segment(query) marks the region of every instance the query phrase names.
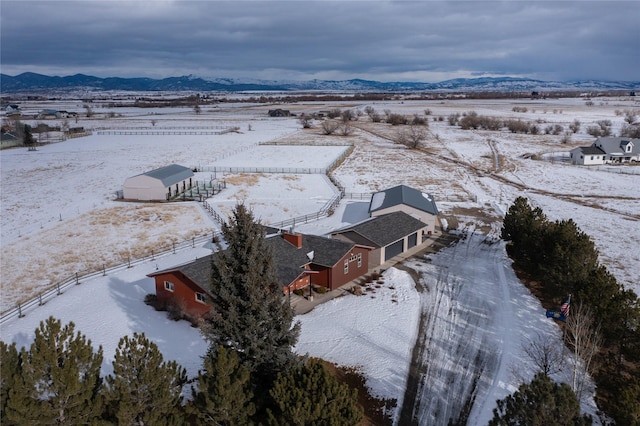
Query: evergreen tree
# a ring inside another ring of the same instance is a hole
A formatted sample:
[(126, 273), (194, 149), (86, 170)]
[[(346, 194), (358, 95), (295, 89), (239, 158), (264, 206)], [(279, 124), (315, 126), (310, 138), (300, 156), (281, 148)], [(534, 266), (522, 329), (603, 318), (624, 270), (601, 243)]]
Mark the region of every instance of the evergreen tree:
[(21, 358), (16, 346), (15, 342), (9, 345), (2, 341), (0, 341), (0, 419), (6, 419), (6, 407), (10, 395), (10, 391), (16, 388), (19, 383), (19, 378), (21, 375)]
[(113, 364), (113, 375), (109, 375), (106, 379), (107, 385), (107, 397), (110, 413), (120, 425), (159, 425), (178, 424), (176, 416), (181, 416), (182, 387), (186, 382), (186, 371), (174, 361), (165, 362), (161, 353), (156, 344), (147, 339), (144, 334), (134, 333), (132, 338), (126, 336), (120, 339)]
[(548, 225), (544, 231), (543, 242), (541, 249), (542, 259), (539, 265), (540, 277), (552, 294), (569, 294), (581, 286), (587, 279), (590, 273), (598, 267), (598, 253), (593, 242), (590, 237), (579, 229), (574, 221), (570, 219), (554, 222)]
[(198, 389), (192, 388), (193, 401), (189, 406), (189, 410), (202, 424), (212, 424), (234, 426), (240, 426), (250, 424), (250, 419), (255, 413), (255, 406), (252, 401), (253, 394), (250, 388), (250, 371), (247, 366), (241, 365), (236, 352), (219, 346), (216, 352), (209, 351), (204, 360), (204, 371), (199, 374), (198, 381)]
[(279, 372), (287, 368), (295, 359), (292, 349), (296, 342), (299, 332), (299, 325), (292, 326), (293, 310), (283, 301), (282, 292), (276, 278), (272, 254), (265, 243), (263, 227), (255, 222), (252, 213), (241, 203), (235, 207), (231, 221), (222, 225), (222, 233), (228, 249), (218, 251), (212, 258), (212, 271), (211, 288), (213, 311), (205, 320), (202, 327), (203, 334), (210, 344), (210, 350), (215, 351), (219, 345), (234, 350), (243, 364), (247, 364), (251, 370), (253, 383), (269, 385)]
[(29, 146), (33, 145), (34, 143), (31, 126), (25, 123), (24, 128), (24, 145)]
[(555, 383), (546, 375), (539, 372), (530, 383), (521, 385), (515, 393), (497, 401), (498, 406), (494, 411), (494, 418), (489, 422), (489, 426), (515, 426), (519, 425), (538, 426), (546, 426), (550, 425), (561, 426), (567, 426), (592, 425), (592, 417), (587, 415), (581, 416), (579, 402), (569, 386), (565, 383), (559, 384)]
[(356, 425), (363, 419), (363, 409), (357, 403), (357, 390), (350, 389), (348, 385), (339, 383), (324, 366), (320, 360), (309, 360), (306, 365), (291, 370), (288, 374), (279, 376), (270, 392), (275, 404), (272, 410), (268, 410), (268, 421), (270, 425), (292, 425), (297, 426), (312, 425), (351, 426)]
[(35, 330), (35, 339), (28, 352), (23, 348), (20, 354), (22, 364), (20, 380), (10, 392), (6, 409), (6, 419), (7, 423), (28, 424), (91, 424), (96, 422), (102, 412), (100, 367), (103, 359), (102, 347), (94, 354), (91, 342), (78, 332), (74, 336), (75, 326), (73, 322), (63, 327), (60, 321), (50, 317)]
[(539, 252), (537, 249), (541, 243), (541, 237), (542, 231), (547, 225), (547, 219), (540, 208), (531, 208), (526, 197), (518, 197), (510, 207), (504, 218), (501, 233), (501, 238), (511, 242), (510, 249), (512, 255), (522, 262), (524, 267), (531, 268), (537, 265), (537, 256)]

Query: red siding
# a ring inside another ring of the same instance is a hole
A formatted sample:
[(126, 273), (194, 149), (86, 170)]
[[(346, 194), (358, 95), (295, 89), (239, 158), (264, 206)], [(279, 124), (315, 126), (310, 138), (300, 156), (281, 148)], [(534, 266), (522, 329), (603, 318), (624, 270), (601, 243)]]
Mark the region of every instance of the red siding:
[[(312, 282), (317, 285), (322, 285), (330, 290), (334, 290), (368, 273), (369, 263), (369, 249), (362, 247), (355, 246), (351, 251), (344, 256), (331, 268), (323, 268), (313, 264), (313, 269), (319, 272), (312, 275)], [(347, 273), (345, 273), (345, 259), (348, 263), (349, 267)], [(358, 253), (361, 257), (360, 265), (358, 268)]]
[[(210, 305), (197, 300), (196, 293), (207, 294), (204, 290), (181, 273), (177, 271), (171, 271), (166, 273), (153, 276), (155, 280), (156, 293), (157, 299), (162, 302), (175, 304), (192, 316), (199, 317), (210, 311)], [(173, 292), (165, 289), (165, 281), (173, 283), (174, 287)]]

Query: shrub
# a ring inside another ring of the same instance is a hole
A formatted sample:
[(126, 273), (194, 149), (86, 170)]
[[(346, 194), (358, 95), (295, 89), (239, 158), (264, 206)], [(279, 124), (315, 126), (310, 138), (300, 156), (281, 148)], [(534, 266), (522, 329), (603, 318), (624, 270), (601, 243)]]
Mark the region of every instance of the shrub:
[(403, 125), (408, 123), (408, 122), (407, 118), (403, 115), (395, 113), (390, 113), (387, 119), (387, 123), (391, 124), (392, 125)]
[(315, 286), (314, 285), (313, 290), (319, 294), (325, 294), (329, 291), (328, 290), (326, 287), (322, 286)]

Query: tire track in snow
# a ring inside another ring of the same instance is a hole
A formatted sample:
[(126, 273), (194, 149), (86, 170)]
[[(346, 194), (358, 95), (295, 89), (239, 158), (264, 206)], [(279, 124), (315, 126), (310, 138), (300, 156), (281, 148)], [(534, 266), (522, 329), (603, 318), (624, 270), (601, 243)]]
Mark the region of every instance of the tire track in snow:
[(508, 284), (504, 274), (504, 263), (500, 245), (493, 246), (484, 243), (484, 237), (470, 234), (467, 238), (436, 256), (431, 264), (414, 266), (421, 271), (427, 291), (421, 293), (422, 303), (422, 317), (420, 333), (412, 362), (412, 374), (403, 401), (398, 424), (405, 425), (419, 425), (466, 424), (474, 411), (476, 401), (493, 405), (496, 401), (484, 401), (492, 388), (499, 385), (497, 379), (508, 367), (504, 355), (506, 342), (512, 337), (501, 333), (509, 321), (511, 309), (500, 302), (510, 300)]

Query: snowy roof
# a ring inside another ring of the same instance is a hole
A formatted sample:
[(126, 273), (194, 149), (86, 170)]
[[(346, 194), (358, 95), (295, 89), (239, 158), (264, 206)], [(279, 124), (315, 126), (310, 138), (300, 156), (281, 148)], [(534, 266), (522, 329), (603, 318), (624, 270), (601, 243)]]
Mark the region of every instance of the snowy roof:
[(178, 183), (195, 175), (190, 168), (176, 164), (172, 164), (167, 166), (166, 166), (143, 173), (140, 175), (145, 175), (157, 179), (161, 181), (166, 188), (173, 184)]
[(409, 235), (427, 226), (426, 224), (419, 220), (402, 211), (398, 211), (380, 216), (371, 218), (359, 223), (333, 232), (332, 234), (346, 234), (353, 233), (365, 239), (362, 243), (366, 241), (378, 247), (383, 247)]
[(438, 210), (433, 197), (429, 194), (421, 192), (413, 188), (403, 185), (399, 185), (380, 192), (378, 192), (373, 195), (370, 203), (369, 212), (370, 213), (390, 207), (402, 204), (407, 205), (434, 215), (438, 215)]

